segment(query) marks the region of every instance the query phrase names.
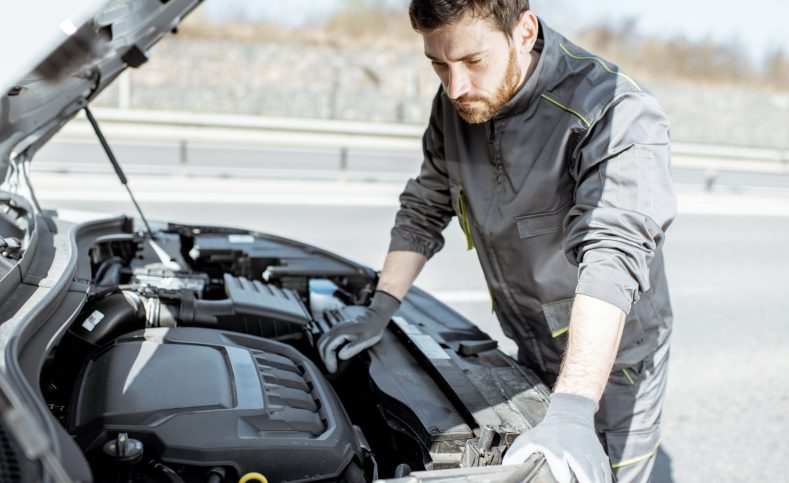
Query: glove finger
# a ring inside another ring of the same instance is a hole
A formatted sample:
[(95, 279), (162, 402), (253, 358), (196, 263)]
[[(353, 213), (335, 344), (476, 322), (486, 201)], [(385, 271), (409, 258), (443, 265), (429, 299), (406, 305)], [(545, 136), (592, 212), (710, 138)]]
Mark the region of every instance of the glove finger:
[(338, 324), (333, 327), (327, 332), (322, 335), (319, 339), (317, 345), (318, 352), (321, 353), (325, 352), (326, 346), (333, 340), (339, 337), (346, 335), (349, 331), (347, 325), (342, 324)]
[(339, 359), (346, 360), (355, 356), (364, 350), (373, 346), (381, 339), (381, 335), (369, 338), (360, 338), (350, 342), (341, 349), (338, 354)]
[(316, 347), (320, 355), (321, 353), (322, 356), (324, 346), (326, 345), (331, 338), (331, 331), (324, 333), (318, 340)]
[(587, 456), (585, 455), (581, 458), (577, 458), (570, 456), (568, 463), (569, 467), (579, 483), (610, 483), (610, 478), (606, 479), (606, 475), (599, 461), (593, 461)]
[(523, 433), (517, 437), (504, 454), (502, 464), (520, 464), (526, 461), (531, 454), (536, 453), (544, 454), (550, 450), (542, 444), (535, 442), (541, 434), (541, 428), (536, 428)]
[(571, 483), (573, 474), (566, 458), (558, 455), (547, 449), (544, 451), (540, 451), (544, 456), (552, 474), (558, 483)]
[(351, 336), (342, 334), (332, 338), (324, 345), (323, 350), (319, 353), (327, 369), (331, 374), (337, 371), (337, 353), (338, 348), (351, 339)]
[(558, 483), (571, 483), (572, 474), (566, 460), (562, 457), (558, 456), (551, 450), (545, 446), (528, 441), (524, 441), (524, 444), (516, 447), (518, 440), (515, 442), (505, 454), (502, 463), (503, 465), (514, 464), (523, 464), (533, 453), (539, 453), (543, 455), (547, 463), (552, 474)]
[(594, 481), (602, 483), (611, 483), (612, 481), (611, 469), (610, 465), (610, 461), (607, 457), (603, 460), (598, 459), (590, 461), (590, 465), (594, 472)]
[(535, 443), (527, 439), (521, 439), (523, 435), (517, 439), (506, 453), (503, 458), (502, 464), (506, 465), (511, 464), (523, 464), (533, 453), (539, 453), (543, 455), (555, 479), (560, 483), (570, 483), (571, 479), (571, 472), (566, 460), (555, 453), (549, 448), (540, 444)]
[(611, 464), (609, 459), (605, 460), (607, 461), (601, 463), (602, 468), (603, 472), (603, 477), (605, 482), (610, 483), (613, 481), (612, 471)]
[(611, 469), (611, 461), (612, 460), (608, 459), (601, 463), (603, 466), (603, 474), (605, 478), (605, 481), (610, 482), (614, 481), (613, 471)]
[(502, 464), (505, 465), (521, 464), (533, 453), (538, 451), (537, 447), (518, 438), (513, 443), (510, 447), (504, 454), (502, 460)]

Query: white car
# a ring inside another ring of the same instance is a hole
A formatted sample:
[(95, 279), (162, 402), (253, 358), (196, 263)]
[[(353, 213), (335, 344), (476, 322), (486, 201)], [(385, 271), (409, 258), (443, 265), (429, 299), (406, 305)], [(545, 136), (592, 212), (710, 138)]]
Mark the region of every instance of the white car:
[(537, 425), (547, 407), (548, 391), (535, 375), (498, 350), (495, 341), (457, 313), (418, 288), (408, 294), (381, 342), (329, 376), (314, 349), (318, 336), (368, 303), (378, 277), (374, 270), (309, 245), (243, 229), (180, 225), (120, 217), (71, 224), (39, 206), (26, 173), (38, 149), (75, 115), (85, 110), (122, 182), (124, 175), (87, 107), (125, 68), (144, 65), (149, 48), (176, 28), (181, 19), (200, 3), (196, 0), (118, 0), (27, 3), (4, 17), (0, 111), (0, 346), (0, 481), (202, 481), (370, 481), (381, 478), (400, 478), (404, 481), (552, 481), (541, 457), (518, 466), (500, 466), (502, 454), (519, 434)]

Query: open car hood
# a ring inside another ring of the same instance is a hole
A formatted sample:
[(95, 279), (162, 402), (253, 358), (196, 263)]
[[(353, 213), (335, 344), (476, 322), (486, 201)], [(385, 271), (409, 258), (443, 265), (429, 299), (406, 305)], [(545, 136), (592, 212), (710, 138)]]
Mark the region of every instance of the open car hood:
[[(19, 156), (30, 159), (39, 148), (128, 67), (138, 67), (148, 59), (148, 50), (166, 34), (175, 29), (184, 17), (199, 4), (201, 0), (93, 0), (74, 7), (76, 2), (67, 2), (73, 9), (57, 8), (45, 15), (36, 14), (29, 8), (21, 9), (21, 18), (14, 18), (11, 22), (36, 27), (21, 29), (14, 38), (3, 35), (4, 43), (12, 42), (26, 46), (9, 55), (7, 47), (0, 51), (5, 73), (18, 73), (19, 79), (0, 78), (0, 181), (5, 180), (11, 160)], [(46, 10), (49, 6), (37, 4), (37, 8)]]

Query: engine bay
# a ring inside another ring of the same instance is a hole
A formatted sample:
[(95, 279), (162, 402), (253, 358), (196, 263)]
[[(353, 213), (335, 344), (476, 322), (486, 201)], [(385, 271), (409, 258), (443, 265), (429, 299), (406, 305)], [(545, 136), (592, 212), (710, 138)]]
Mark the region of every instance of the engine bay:
[(497, 349), (497, 343), (461, 316), (416, 287), (408, 294), (381, 341), (359, 357), (341, 363), (336, 375), (325, 371), (315, 348), (320, 335), (362, 310), (373, 294), (378, 277), (373, 270), (316, 248), (273, 236), (241, 230), (169, 224), (151, 237), (131, 230), (94, 239), (88, 254), (92, 277), (86, 301), (44, 363), (39, 386), (49, 408), (86, 456), (96, 481), (238, 481), (246, 475), (265, 475), (266, 481), (365, 481), (406, 476), (412, 471), (499, 465), (504, 452), (516, 436), (542, 420), (549, 392), (536, 376)]

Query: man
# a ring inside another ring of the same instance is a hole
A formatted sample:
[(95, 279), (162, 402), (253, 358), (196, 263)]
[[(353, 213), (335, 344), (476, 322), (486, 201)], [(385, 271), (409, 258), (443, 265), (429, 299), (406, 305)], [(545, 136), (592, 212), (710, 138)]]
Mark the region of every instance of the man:
[(425, 52), (442, 84), (433, 104), (429, 125), (423, 138), (424, 161), (419, 176), (406, 184), (388, 252), (370, 308), (356, 320), (337, 325), (319, 341), (319, 351), (330, 372), (336, 370), (337, 358), (346, 359), (375, 344), (425, 262), (443, 246), (442, 230), (456, 214), (471, 247), (476, 247), (501, 325), (519, 347), (519, 360), (539, 373), (554, 390), (544, 422), (519, 436), (504, 456), (504, 464), (521, 463), (533, 452), (542, 452), (558, 481), (610, 481), (612, 469), (618, 481), (649, 481), (659, 443), (659, 420), (666, 380), (671, 314), (661, 249), (665, 231), (675, 215), (676, 205), (669, 174), (669, 132), (667, 120), (656, 100), (615, 66), (581, 49), (548, 27), (531, 12), (527, 0), (412, 0), (409, 13), (415, 30), (423, 37)]

